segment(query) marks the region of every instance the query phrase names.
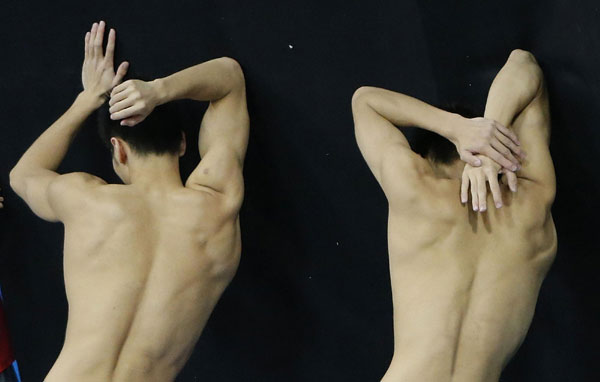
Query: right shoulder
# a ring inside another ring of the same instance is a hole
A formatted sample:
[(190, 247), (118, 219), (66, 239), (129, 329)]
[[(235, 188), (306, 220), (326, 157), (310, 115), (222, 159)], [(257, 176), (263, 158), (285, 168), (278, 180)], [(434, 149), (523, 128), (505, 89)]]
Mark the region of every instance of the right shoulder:
[(190, 201), (190, 204), (202, 210), (210, 210), (211, 214), (215, 214), (227, 217), (237, 216), (243, 202), (243, 182), (241, 188), (242, 189), (225, 192), (218, 191), (210, 187), (195, 183), (188, 183), (185, 187), (186, 192), (185, 192)]

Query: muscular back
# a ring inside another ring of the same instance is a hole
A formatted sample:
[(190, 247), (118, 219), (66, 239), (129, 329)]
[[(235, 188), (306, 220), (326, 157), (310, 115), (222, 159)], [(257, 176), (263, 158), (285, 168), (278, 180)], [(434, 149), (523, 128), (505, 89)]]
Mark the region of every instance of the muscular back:
[[(515, 129), (528, 156), (519, 175), (517, 193), (510, 191), (504, 175), (501, 185), (503, 208), (493, 208), (481, 213), (460, 202), (460, 180), (439, 177), (428, 161), (415, 154), (409, 157), (414, 169), (412, 177), (406, 178), (406, 150), (390, 151), (383, 162), (381, 183), (389, 202), (388, 238), (394, 307), (394, 323), (395, 345), (394, 360), (386, 377), (391, 381), (398, 377), (408, 380), (437, 381), (496, 381), (501, 371), (523, 340), (532, 318), (540, 286), (555, 256), (557, 241), (551, 208), (555, 192), (555, 175), (548, 147), (550, 122), (546, 90), (542, 86), (537, 95), (513, 121), (504, 121)], [(487, 205), (494, 205), (492, 195), (487, 193)]]
[(218, 196), (211, 193), (182, 188), (166, 193), (151, 192), (143, 193), (130, 186), (116, 185), (100, 185), (87, 194), (79, 214), (64, 222), (65, 232), (64, 259), (66, 292), (69, 303), (69, 315), (65, 343), (60, 356), (45, 381), (83, 380), (90, 381), (160, 381), (173, 380), (188, 358), (214, 306), (237, 269), (241, 248), (239, 221), (236, 206), (226, 205)]

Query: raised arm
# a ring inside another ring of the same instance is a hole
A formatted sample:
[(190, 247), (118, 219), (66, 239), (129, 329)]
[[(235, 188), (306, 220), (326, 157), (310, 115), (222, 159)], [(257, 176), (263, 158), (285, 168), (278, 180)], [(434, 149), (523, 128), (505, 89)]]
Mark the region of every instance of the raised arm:
[(41, 134), (22, 156), (10, 173), (10, 183), (12, 188), (28, 205), (37, 216), (49, 221), (60, 221), (70, 206), (76, 204), (81, 192), (91, 185), (104, 184), (103, 179), (84, 173), (57, 174), (56, 170), (66, 154), (73, 139), (88, 116), (105, 102), (107, 93), (114, 86), (119, 83), (125, 74), (128, 66), (127, 62), (122, 63), (115, 74), (113, 63), (113, 56), (116, 34), (115, 30), (110, 30), (105, 56), (102, 50), (102, 43), (105, 30), (105, 22), (93, 23), (91, 30), (85, 34), (85, 56), (82, 71), (83, 90), (64, 114)]
[(110, 105), (111, 119), (122, 119), (121, 124), (133, 125), (144, 119), (156, 105), (183, 98), (210, 102), (201, 124), (198, 143), (201, 158), (201, 162), (186, 181), (186, 186), (203, 190), (210, 190), (237, 197), (243, 193), (242, 169), (247, 145), (249, 129), (249, 120), (246, 103), (244, 76), (240, 65), (231, 58), (224, 57), (205, 62), (180, 71), (166, 77), (147, 82), (136, 80), (129, 80), (114, 88), (111, 96)]
[[(495, 77), (489, 90), (484, 117), (493, 119), (510, 128), (516, 133), (527, 156), (518, 172), (506, 172), (507, 179), (512, 192), (517, 190), (517, 178), (530, 181), (541, 186), (543, 190), (549, 191), (547, 195), (552, 196), (555, 189), (555, 180), (554, 169), (549, 150), (550, 126), (550, 117), (548, 97), (542, 71), (533, 55), (529, 52), (519, 49), (514, 49), (505, 64)], [(489, 182), (497, 208), (502, 206), (501, 192), (496, 177), (501, 168), (491, 161), (481, 158), (484, 162), (484, 166), (474, 169), (467, 165), (463, 174), (463, 183), (461, 189), (461, 200), (467, 202), (468, 190), (470, 186), (473, 209), (482, 211), (486, 210), (486, 182)]]
[(521, 171), (517, 172), (517, 177), (554, 187), (554, 170), (549, 150), (550, 130), (550, 115), (548, 97), (542, 71), (532, 53), (523, 50), (517, 49), (512, 51), (507, 61), (494, 79), (488, 93), (485, 112), (486, 117), (496, 120), (510, 128), (517, 134), (524, 150), (527, 154), (527, 160), (523, 163)]
[[(408, 142), (402, 133), (396, 126), (413, 126), (434, 132), (452, 141), (456, 146), (461, 159), (476, 166), (480, 164), (479, 159), (474, 156), (475, 153), (486, 153), (507, 167), (513, 168), (519, 164), (510, 151), (520, 153), (515, 136), (504, 127), (493, 121), (482, 118), (469, 119), (437, 108), (410, 96), (379, 88), (369, 87), (362, 87), (354, 93), (352, 104), (356, 137), (360, 150), (376, 178), (380, 180), (382, 158), (392, 149), (401, 148), (400, 153), (404, 153), (405, 163), (408, 169), (420, 157), (410, 150)], [(506, 139), (506, 145), (499, 140), (499, 136)], [(497, 149), (501, 149), (505, 154), (500, 154)]]

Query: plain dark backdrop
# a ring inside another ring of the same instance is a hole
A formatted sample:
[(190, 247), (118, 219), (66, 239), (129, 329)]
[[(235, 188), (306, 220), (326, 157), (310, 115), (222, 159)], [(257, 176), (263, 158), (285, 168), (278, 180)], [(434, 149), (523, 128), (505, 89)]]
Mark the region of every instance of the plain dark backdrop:
[[(354, 140), (350, 103), (353, 91), (361, 85), (380, 86), (412, 95), (429, 102), (456, 100), (471, 102), (482, 112), (490, 83), (513, 48), (532, 50), (545, 73), (551, 99), (553, 134), (551, 147), (558, 178), (558, 192), (553, 211), (559, 238), (558, 256), (542, 288), (533, 324), (523, 345), (502, 376), (506, 382), (600, 381), (598, 362), (599, 323), (597, 214), (600, 183), (597, 170), (600, 147), (600, 3), (591, 0), (507, 1), (215, 1), (27, 1), (3, 0), (0, 10), (0, 124), (0, 183), (6, 206), (0, 213), (0, 275), (11, 332), (25, 382), (41, 381), (57, 357), (63, 341), (67, 310), (62, 271), (62, 225), (47, 223), (36, 217), (9, 188), (8, 172), (35, 138), (65, 111), (79, 91), (84, 35), (94, 21), (102, 19), (117, 30), (118, 56), (131, 62), (131, 69), (159, 77), (212, 58), (229, 55), (240, 62), (246, 74), (251, 131), (245, 171), (246, 197), (242, 211), (243, 253), (239, 271), (214, 312), (194, 352), (177, 381), (379, 381), (392, 357), (392, 311), (386, 243), (386, 200), (361, 157)], [(92, 126), (86, 126), (75, 140), (59, 172), (86, 171), (117, 183), (108, 154)], [(184, 101), (182, 107), (190, 146), (182, 162), (182, 175), (186, 178), (199, 159), (194, 141), (205, 104)]]

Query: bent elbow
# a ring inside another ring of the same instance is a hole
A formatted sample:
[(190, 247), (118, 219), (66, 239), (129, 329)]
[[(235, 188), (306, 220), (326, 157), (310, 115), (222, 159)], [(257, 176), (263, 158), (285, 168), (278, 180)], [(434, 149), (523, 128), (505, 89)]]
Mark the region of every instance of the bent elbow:
[(529, 51), (522, 49), (517, 48), (517, 49), (512, 50), (509, 56), (509, 58), (515, 61), (522, 62), (533, 62), (537, 63), (537, 62), (534, 55)]
[(9, 176), (9, 184), (11, 188), (16, 194), (21, 195), (21, 192), (23, 188), (24, 181), (23, 180), (23, 176), (15, 169), (17, 168), (14, 168), (10, 171)]
[(238, 61), (230, 57), (225, 56), (220, 59), (225, 66), (228, 73), (229, 73), (233, 83), (232, 84), (233, 87), (245, 87), (245, 80), (242, 68)]
[(531, 52), (521, 49), (514, 49), (509, 56), (508, 62), (515, 70), (516, 75), (519, 79), (520, 83), (525, 85), (530, 88), (538, 91), (542, 85), (544, 80), (542, 71), (535, 57)]
[(368, 86), (361, 86), (356, 90), (354, 91), (351, 102), (353, 110), (358, 108), (360, 105), (364, 105), (368, 103), (368, 100), (373, 92), (375, 88)]

